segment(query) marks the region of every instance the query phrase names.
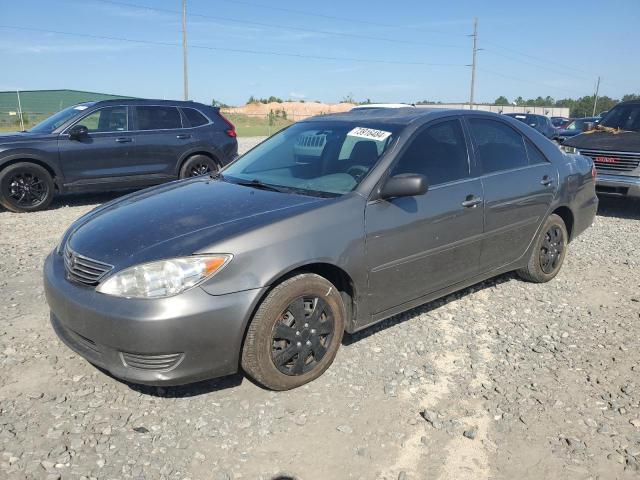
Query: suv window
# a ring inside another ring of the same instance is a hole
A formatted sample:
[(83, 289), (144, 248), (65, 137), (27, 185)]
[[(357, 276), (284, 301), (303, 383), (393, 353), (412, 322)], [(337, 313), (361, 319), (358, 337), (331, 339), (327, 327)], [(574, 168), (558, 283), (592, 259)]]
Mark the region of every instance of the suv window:
[(448, 120), (427, 128), (416, 135), (393, 169), (391, 175), (396, 175), (404, 173), (415, 173), (425, 175), (430, 185), (435, 185), (470, 177), (469, 159), (463, 131), (459, 120)]
[(204, 125), (210, 121), (201, 113), (197, 110), (193, 108), (182, 108), (182, 110), (189, 122), (191, 127), (196, 127)]
[(151, 130), (174, 129), (182, 128), (181, 117), (177, 107), (153, 106), (136, 106), (136, 112), (137, 130)]
[(628, 104), (626, 105), (619, 105), (615, 107), (607, 113), (600, 123), (603, 126), (613, 128), (618, 128), (622, 130), (636, 131), (640, 131), (640, 104)]
[(484, 173), (489, 173), (527, 166), (528, 162), (523, 137), (507, 125), (497, 121), (485, 119), (475, 119), (469, 119), (469, 123), (471, 131), (478, 149), (479, 155), (481, 159)]
[(102, 132), (112, 132), (125, 131), (128, 129), (127, 108), (126, 106), (115, 106), (111, 107), (105, 107), (91, 113), (77, 122), (77, 124), (86, 126), (89, 132), (93, 133)]

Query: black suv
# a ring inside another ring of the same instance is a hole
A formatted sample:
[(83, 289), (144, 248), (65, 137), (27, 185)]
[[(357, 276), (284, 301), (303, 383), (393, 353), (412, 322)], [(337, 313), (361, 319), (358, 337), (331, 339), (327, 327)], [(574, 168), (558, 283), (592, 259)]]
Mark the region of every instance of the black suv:
[(13, 212), (24, 212), (44, 209), (51, 203), (54, 193), (100, 191), (142, 187), (215, 171), (237, 157), (237, 144), (235, 127), (219, 113), (220, 109), (193, 102), (129, 99), (83, 103), (64, 109), (27, 131), (0, 135), (0, 204)]

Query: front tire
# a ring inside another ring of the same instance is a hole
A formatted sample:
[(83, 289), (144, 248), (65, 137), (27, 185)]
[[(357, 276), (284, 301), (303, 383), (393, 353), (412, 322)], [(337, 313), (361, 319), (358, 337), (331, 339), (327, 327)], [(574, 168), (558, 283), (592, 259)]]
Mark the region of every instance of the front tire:
[(517, 274), (524, 280), (536, 283), (542, 283), (547, 282), (554, 278), (560, 271), (566, 255), (568, 239), (568, 234), (565, 223), (559, 215), (552, 214), (547, 219), (538, 237), (526, 267), (517, 270)]
[(319, 275), (308, 273), (291, 277), (274, 288), (260, 304), (249, 326), (243, 346), (241, 364), (245, 372), (261, 385), (273, 390), (287, 390), (301, 386), (319, 377), (332, 363), (342, 340), (345, 324), (345, 308), (340, 294), (332, 283)]
[(50, 204), (53, 198), (55, 186), (52, 178), (48, 171), (39, 165), (26, 162), (21, 162), (9, 166), (0, 172), (0, 204), (8, 210), (17, 213), (37, 211), (46, 209)]
[(180, 171), (180, 177), (181, 179), (213, 173), (219, 170), (218, 164), (211, 158), (205, 155), (199, 154), (190, 157), (185, 161)]

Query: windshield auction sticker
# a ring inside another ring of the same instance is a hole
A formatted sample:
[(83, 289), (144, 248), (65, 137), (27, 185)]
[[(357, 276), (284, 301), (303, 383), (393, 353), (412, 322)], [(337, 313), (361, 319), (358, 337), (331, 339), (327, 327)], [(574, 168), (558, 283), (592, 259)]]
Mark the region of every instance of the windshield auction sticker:
[(348, 132), (347, 136), (358, 137), (378, 141), (383, 141), (387, 139), (391, 134), (391, 132), (373, 129), (362, 127), (357, 127)]

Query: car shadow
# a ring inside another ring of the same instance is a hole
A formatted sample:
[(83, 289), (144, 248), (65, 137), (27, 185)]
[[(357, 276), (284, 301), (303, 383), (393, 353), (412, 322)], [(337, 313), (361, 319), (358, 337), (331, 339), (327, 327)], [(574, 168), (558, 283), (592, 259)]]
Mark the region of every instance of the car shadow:
[(628, 198), (621, 198), (601, 196), (599, 199), (598, 215), (602, 216), (625, 219), (636, 220), (640, 220), (640, 199)]
[(95, 193), (70, 193), (56, 196), (47, 210), (55, 210), (60, 208), (71, 207), (91, 206), (93, 205), (98, 206), (134, 191), (136, 189), (126, 189), (128, 190), (123, 190)]

